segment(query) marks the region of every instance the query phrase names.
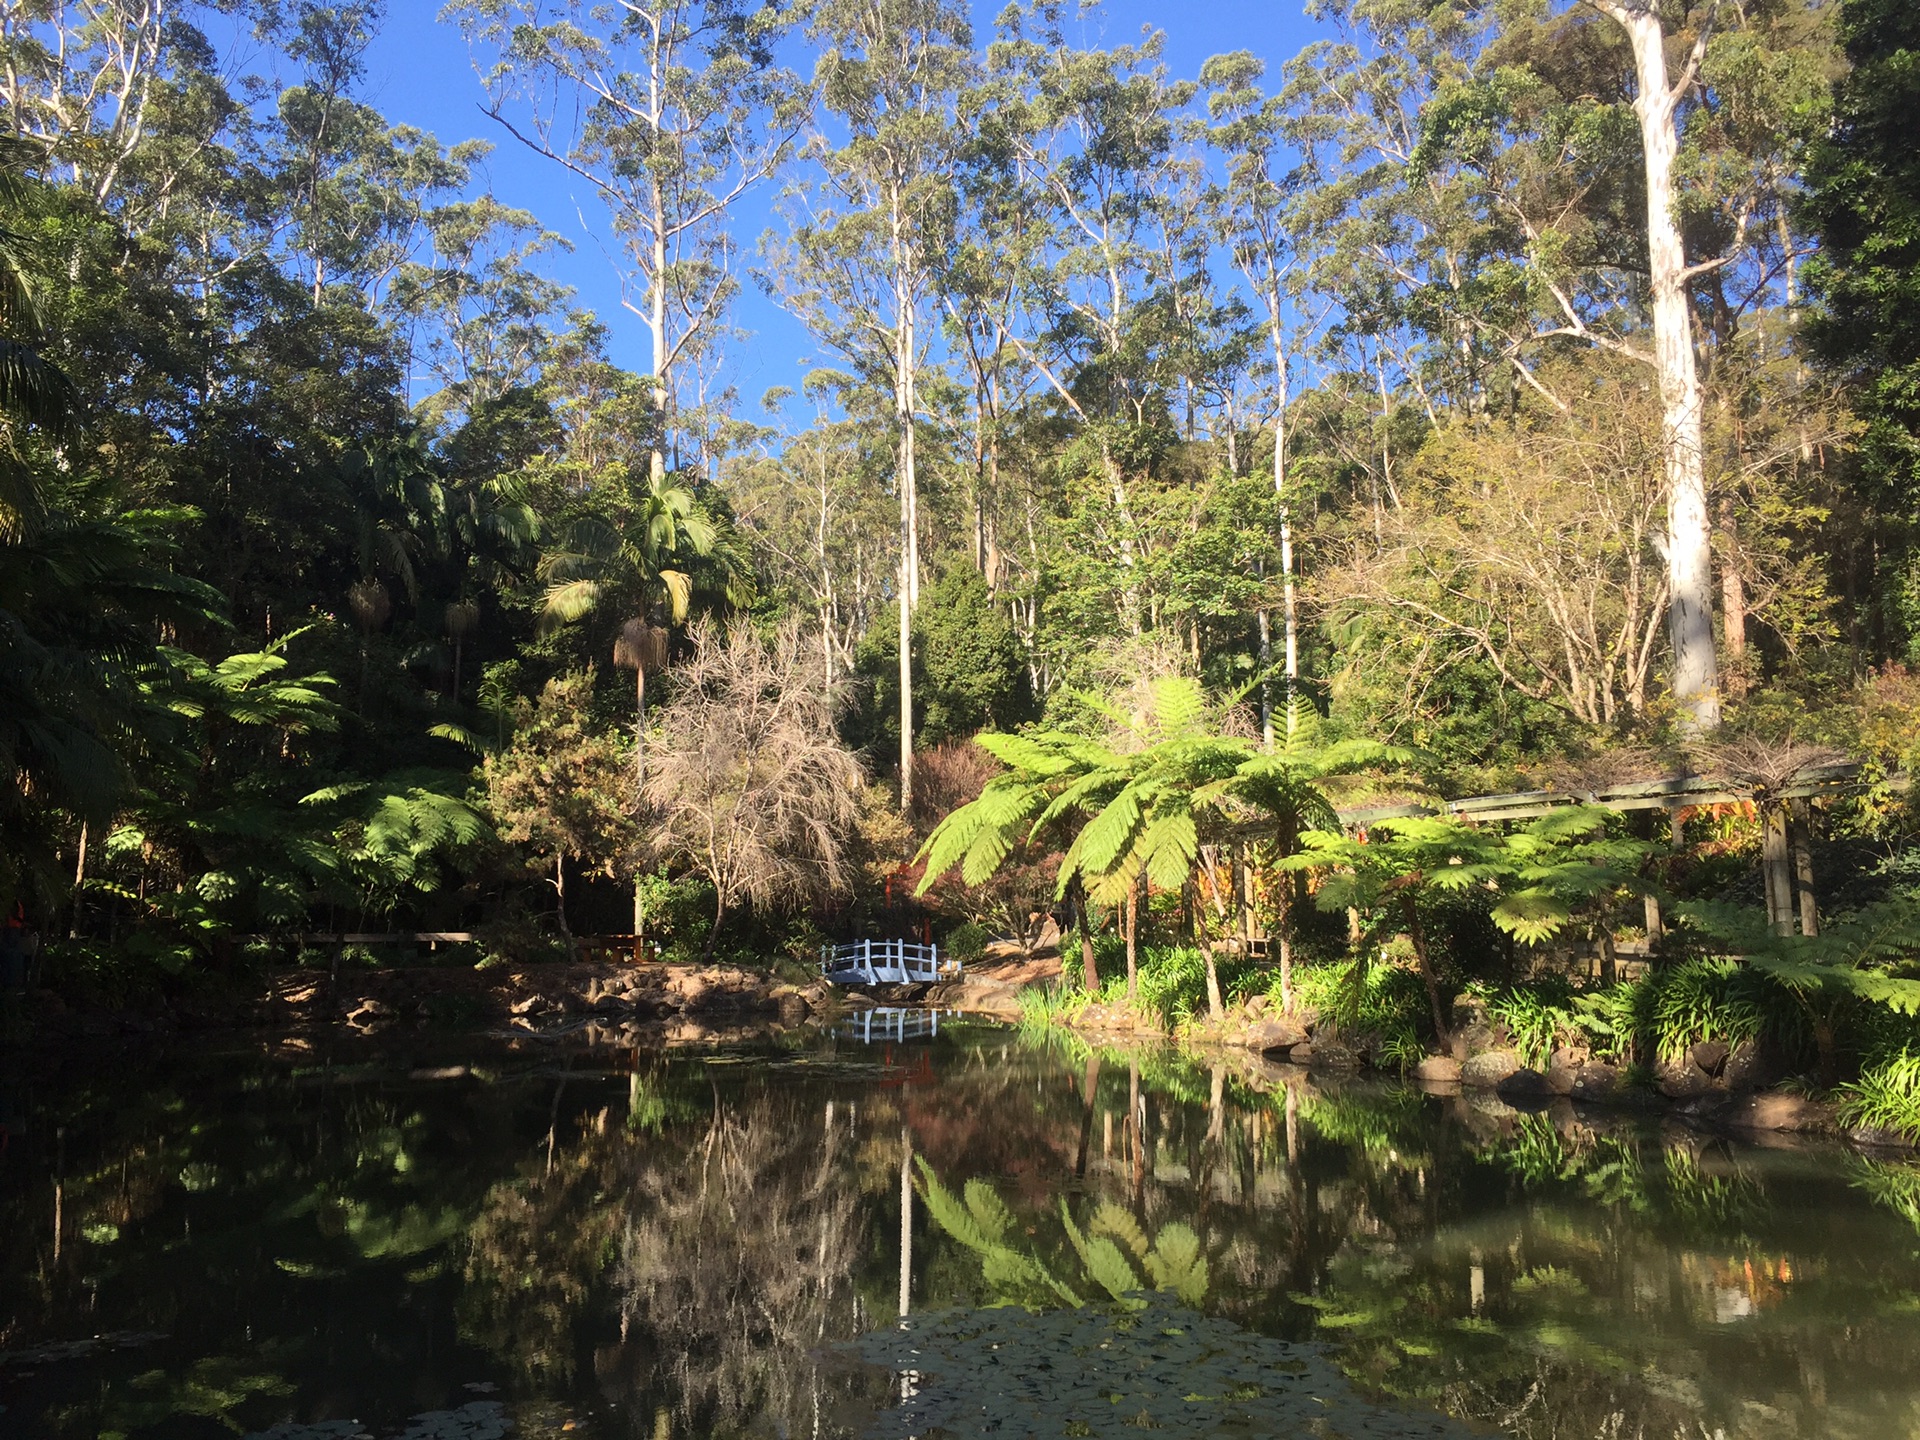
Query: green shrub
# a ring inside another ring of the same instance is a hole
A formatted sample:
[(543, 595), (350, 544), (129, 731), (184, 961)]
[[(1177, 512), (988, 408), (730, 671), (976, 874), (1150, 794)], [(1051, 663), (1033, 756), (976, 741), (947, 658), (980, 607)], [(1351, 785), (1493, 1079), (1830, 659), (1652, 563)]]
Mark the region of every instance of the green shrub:
[[(1363, 961), (1295, 967), (1293, 978), (1296, 1005), (1307, 1007), (1350, 1031), (1370, 1033), (1389, 1040), (1410, 1035), (1416, 1039), (1432, 1035), (1431, 1016), (1423, 984), (1417, 972), (1400, 964)], [(1267, 993), (1276, 1007), (1280, 1001), (1278, 976), (1273, 976)]]
[(985, 927), (975, 922), (967, 922), (957, 926), (947, 934), (945, 945), (946, 957), (966, 964), (980, 960), (985, 954), (990, 935)]
[(1920, 1141), (1920, 1054), (1905, 1049), (1865, 1066), (1858, 1080), (1838, 1087), (1840, 1121), (1849, 1127), (1879, 1130), (1898, 1134), (1912, 1141)]

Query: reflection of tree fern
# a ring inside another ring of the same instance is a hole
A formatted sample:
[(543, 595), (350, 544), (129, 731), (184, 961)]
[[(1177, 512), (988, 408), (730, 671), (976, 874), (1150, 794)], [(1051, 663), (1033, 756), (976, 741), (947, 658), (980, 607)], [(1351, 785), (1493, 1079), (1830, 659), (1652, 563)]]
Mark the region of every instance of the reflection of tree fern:
[[(1189, 1305), (1200, 1305), (1208, 1291), (1208, 1266), (1198, 1235), (1178, 1221), (1163, 1226), (1150, 1242), (1133, 1214), (1111, 1201), (1099, 1203), (1083, 1230), (1075, 1221), (1063, 1197), (1060, 1209), (1064, 1231), (1090, 1282), (1123, 1309), (1139, 1310), (1147, 1303), (1140, 1296), (1148, 1289), (1172, 1293)], [(981, 1257), (983, 1278), (999, 1304), (1021, 1304), (1033, 1310), (1061, 1304), (1078, 1309), (1086, 1303), (1036, 1256), (1014, 1248), (1008, 1238), (1015, 1230), (1013, 1217), (992, 1187), (977, 1178), (967, 1182), (960, 1197), (947, 1189), (924, 1159), (916, 1157), (922, 1176), (920, 1192), (934, 1221), (945, 1233)]]
[(1054, 1302), (1078, 1308), (1084, 1303), (1071, 1289), (1056, 1279), (1037, 1258), (1012, 1248), (1006, 1238), (1012, 1226), (1012, 1215), (989, 1185), (977, 1179), (966, 1182), (963, 1200), (944, 1187), (924, 1158), (915, 1157), (922, 1174), (921, 1195), (934, 1221), (945, 1233), (981, 1257), (983, 1277), (1000, 1304), (1022, 1304), (1035, 1309)]

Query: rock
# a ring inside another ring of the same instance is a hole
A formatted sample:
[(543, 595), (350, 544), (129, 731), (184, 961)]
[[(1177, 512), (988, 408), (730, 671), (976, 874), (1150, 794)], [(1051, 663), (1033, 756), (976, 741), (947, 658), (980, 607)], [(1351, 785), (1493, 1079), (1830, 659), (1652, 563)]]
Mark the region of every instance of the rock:
[(1730, 1048), (1724, 1041), (1702, 1041), (1692, 1046), (1689, 1051), (1689, 1059), (1698, 1070), (1710, 1077), (1719, 1077), (1726, 1066), (1730, 1053)]
[(1317, 1037), (1310, 1046), (1297, 1046), (1289, 1053), (1289, 1057), (1298, 1061), (1300, 1050), (1307, 1049), (1311, 1052), (1307, 1062), (1317, 1069), (1356, 1069), (1359, 1064), (1359, 1056), (1352, 1048), (1337, 1038), (1328, 1036), (1323, 1038)]
[(1579, 1071), (1586, 1059), (1578, 1053), (1564, 1049), (1556, 1049), (1551, 1054), (1545, 1076), (1550, 1089), (1557, 1095), (1567, 1096), (1572, 1094)]
[(1772, 1057), (1757, 1041), (1743, 1040), (1732, 1048), (1725, 1060), (1719, 1077), (1728, 1090), (1737, 1092), (1763, 1089), (1781, 1078), (1779, 1069)]
[(1462, 1065), (1448, 1055), (1432, 1055), (1424, 1058), (1413, 1068), (1412, 1075), (1415, 1080), (1423, 1083), (1458, 1084), (1462, 1077)]
[(1593, 1102), (1607, 1102), (1618, 1098), (1622, 1087), (1621, 1073), (1617, 1067), (1601, 1062), (1590, 1061), (1579, 1067), (1569, 1093), (1574, 1099)]
[(1285, 1057), (1289, 1063), (1297, 1065), (1307, 1065), (1312, 1063), (1315, 1048), (1311, 1042), (1304, 1042), (1293, 1047), (1286, 1052)]
[(1856, 1144), (1867, 1148), (1886, 1149), (1912, 1149), (1916, 1145), (1912, 1138), (1900, 1132), (1877, 1128), (1857, 1128), (1848, 1132), (1848, 1138)]
[(1495, 1088), (1498, 1096), (1508, 1103), (1523, 1109), (1543, 1109), (1557, 1096), (1546, 1076), (1539, 1071), (1523, 1067), (1504, 1078)]
[(1680, 1061), (1662, 1060), (1655, 1066), (1655, 1083), (1660, 1093), (1670, 1099), (1679, 1100), (1693, 1099), (1710, 1092), (1715, 1088), (1712, 1079), (1689, 1059)]
[(1735, 1100), (1719, 1117), (1721, 1123), (1736, 1129), (1759, 1131), (1794, 1131), (1820, 1128), (1824, 1117), (1819, 1106), (1803, 1097), (1774, 1091), (1743, 1096)]
[(1251, 1016), (1257, 1017), (1261, 1015), (1267, 1010), (1269, 1002), (1268, 997), (1264, 994), (1255, 994), (1246, 1003), (1246, 1011)]
[(873, 1008), (878, 1006), (879, 1002), (866, 994), (856, 991), (848, 991), (842, 997), (843, 1002), (850, 1006), (862, 1008)]
[(1307, 1041), (1308, 1037), (1305, 1028), (1290, 1020), (1279, 1018), (1268, 1018), (1251, 1025), (1245, 1034), (1248, 1047), (1264, 1052), (1286, 1051)]
[(345, 1016), (346, 1023), (359, 1029), (365, 1030), (390, 1023), (395, 1019), (396, 1012), (391, 1006), (370, 997), (362, 997), (352, 1003), (352, 1007)]
[(1461, 1068), (1461, 1081), (1466, 1085), (1480, 1087), (1494, 1087), (1522, 1068), (1518, 1057), (1510, 1050), (1494, 1049), (1468, 1055)]
[(1485, 1000), (1475, 995), (1459, 995), (1453, 1001), (1451, 1027), (1455, 1057), (1464, 1060), (1478, 1053), (1504, 1049), (1507, 1039), (1502, 1030), (1493, 1023)]

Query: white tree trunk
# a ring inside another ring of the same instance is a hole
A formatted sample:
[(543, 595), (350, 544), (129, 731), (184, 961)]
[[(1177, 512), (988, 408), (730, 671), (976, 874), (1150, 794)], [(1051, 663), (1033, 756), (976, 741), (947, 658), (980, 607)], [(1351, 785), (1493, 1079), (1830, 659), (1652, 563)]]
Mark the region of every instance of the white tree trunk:
[(1670, 587), (1668, 629), (1673, 655), (1672, 690), (1688, 729), (1704, 732), (1719, 724), (1718, 668), (1713, 631), (1710, 526), (1704, 469), (1703, 406), (1688, 303), (1685, 247), (1675, 215), (1674, 169), (1679, 145), (1676, 117), (1680, 101), (1693, 82), (1693, 64), (1677, 85), (1669, 85), (1665, 32), (1657, 7), (1596, 0), (1594, 4), (1626, 30), (1634, 53), (1638, 94), (1634, 104), (1643, 142), (1655, 360), (1662, 399), (1668, 521), (1667, 558)]
[(1271, 308), (1273, 319), (1270, 332), (1276, 370), (1278, 409), (1275, 422), (1274, 480), (1279, 516), (1284, 619), (1284, 671), (1286, 678), (1286, 725), (1289, 736), (1295, 729), (1294, 707), (1299, 676), (1298, 612), (1288, 483), (1287, 418), (1290, 393), (1284, 338), (1279, 321), (1278, 297), (1276, 293)]

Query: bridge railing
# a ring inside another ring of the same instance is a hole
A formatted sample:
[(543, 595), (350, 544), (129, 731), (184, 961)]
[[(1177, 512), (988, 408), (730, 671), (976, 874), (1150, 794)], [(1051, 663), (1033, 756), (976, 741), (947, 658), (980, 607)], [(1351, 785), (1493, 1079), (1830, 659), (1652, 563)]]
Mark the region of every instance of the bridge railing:
[(822, 946), (821, 973), (830, 983), (914, 983), (956, 978), (961, 974), (960, 962), (941, 958), (937, 944), (913, 941), (864, 939)]

